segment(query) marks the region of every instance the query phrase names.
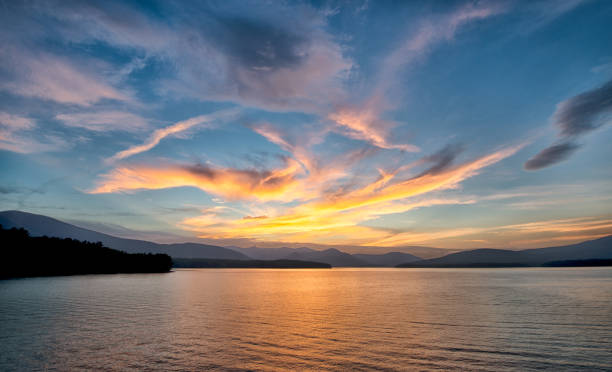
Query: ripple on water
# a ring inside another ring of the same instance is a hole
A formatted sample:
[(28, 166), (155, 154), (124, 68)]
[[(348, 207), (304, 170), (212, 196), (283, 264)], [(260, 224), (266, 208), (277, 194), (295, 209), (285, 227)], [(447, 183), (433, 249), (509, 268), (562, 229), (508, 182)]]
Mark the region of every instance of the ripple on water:
[(284, 270), (182, 270), (169, 274), (101, 275), (10, 280), (0, 281), (0, 370), (56, 370), (149, 371), (216, 370), (466, 370), (481, 371), (553, 369), (558, 370), (612, 370), (612, 270), (591, 268), (578, 270), (536, 269), (473, 270), (382, 269)]

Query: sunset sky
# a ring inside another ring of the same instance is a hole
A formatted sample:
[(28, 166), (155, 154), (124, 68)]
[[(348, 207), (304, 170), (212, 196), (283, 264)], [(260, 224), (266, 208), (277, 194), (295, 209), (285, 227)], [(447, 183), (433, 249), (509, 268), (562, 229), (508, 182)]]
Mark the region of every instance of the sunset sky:
[(280, 246), (292, 243), (389, 247), (417, 245), (463, 249), (483, 247), (517, 248), (562, 245), (612, 234), (612, 39), (612, 2), (592, 0), (510, 1), (334, 1), (313, 3), (270, 1), (169, 2), (0, 1), (0, 210), (16, 209), (50, 216), (110, 234), (159, 241), (203, 241), (221, 245)]

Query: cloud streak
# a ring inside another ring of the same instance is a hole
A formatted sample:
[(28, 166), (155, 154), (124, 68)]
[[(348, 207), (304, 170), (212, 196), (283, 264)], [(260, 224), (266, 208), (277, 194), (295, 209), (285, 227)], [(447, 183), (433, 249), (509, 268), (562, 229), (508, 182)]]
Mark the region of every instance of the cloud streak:
[(60, 57), (48, 53), (30, 54), (14, 48), (7, 47), (0, 49), (0, 58), (3, 62), (3, 68), (6, 74), (13, 77), (9, 80), (0, 83), (0, 89), (19, 95), (57, 102), (64, 104), (74, 104), (82, 106), (89, 106), (102, 100), (131, 101), (130, 97), (107, 83), (99, 76), (92, 72), (76, 66), (72, 63)]
[(233, 115), (238, 111), (234, 110), (228, 110), (212, 114), (198, 116), (182, 121), (176, 123), (170, 126), (155, 130), (143, 144), (133, 146), (117, 153), (108, 159), (108, 162), (113, 162), (133, 156), (150, 150), (156, 146), (165, 138), (169, 136), (175, 136), (197, 126), (204, 127), (202, 126), (211, 127), (213, 121), (217, 119)]
[(526, 162), (523, 167), (527, 170), (536, 170), (544, 168), (560, 162), (570, 157), (580, 146), (572, 142), (562, 142), (548, 147), (542, 150)]
[(470, 3), (446, 14), (431, 17), (421, 23), (416, 32), (403, 41), (384, 59), (377, 75), (373, 91), (369, 99), (359, 106), (353, 105), (340, 105), (332, 112), (327, 117), (335, 123), (342, 133), (354, 139), (361, 140), (383, 149), (394, 149), (411, 152), (421, 151), (418, 146), (411, 144), (404, 144), (396, 143), (390, 140), (390, 132), (398, 123), (381, 119), (382, 114), (394, 106), (388, 102), (386, 95), (395, 87), (401, 69), (425, 56), (440, 43), (452, 40), (455, 35), (460, 28), (472, 22), (485, 19), (499, 13), (503, 10), (499, 5), (491, 4), (486, 5)]
[[(612, 234), (612, 219), (605, 216), (599, 217), (588, 217), (533, 221), (529, 222), (488, 227), (450, 228), (442, 230), (413, 232), (404, 232), (373, 242), (372, 245), (381, 246), (391, 246), (409, 244), (433, 244), (437, 246), (447, 246), (448, 242), (452, 242), (452, 247), (466, 246), (464, 248), (474, 248), (474, 243), (477, 239), (477, 246), (490, 247), (516, 248), (517, 246), (528, 247), (550, 246), (551, 241), (560, 241), (565, 244), (603, 237)], [(511, 241), (515, 246), (507, 246)]]
[(577, 139), (598, 128), (611, 122), (612, 104), (612, 79), (599, 87), (575, 96), (558, 104), (553, 117), (553, 124), (559, 131), (560, 141), (544, 149), (527, 161), (524, 165), (525, 170), (536, 170), (556, 164), (570, 157), (580, 146), (576, 143)]
[[(363, 226), (362, 223), (389, 214), (401, 213), (416, 208), (434, 205), (455, 204), (470, 204), (473, 200), (428, 198), (417, 200), (412, 199), (436, 191), (456, 187), (464, 180), (476, 175), (483, 169), (502, 160), (518, 151), (523, 146), (516, 146), (500, 150), (469, 162), (453, 166), (434, 168), (415, 177), (396, 180), (397, 174), (383, 174), (377, 179), (353, 191), (331, 195), (323, 194), (317, 199), (295, 206), (283, 212), (256, 219), (230, 218), (211, 220), (211, 215), (206, 218), (206, 226), (200, 226), (200, 218), (183, 220), (183, 225), (200, 233), (203, 238), (231, 238), (274, 239), (286, 242), (306, 242), (315, 239), (319, 242), (332, 243), (336, 241), (351, 242), (351, 244), (365, 244), (391, 237), (396, 233), (387, 230)], [(438, 163), (447, 162), (438, 159)]]
[[(36, 22), (28, 17), (35, 9), (36, 13), (59, 21), (61, 28), (54, 22), (48, 22), (48, 27), (62, 34), (66, 39), (81, 43), (101, 41), (115, 47), (143, 52), (150, 58), (167, 64), (172, 75), (160, 82), (159, 91), (169, 94), (193, 97), (205, 100), (230, 101), (271, 110), (290, 111), (298, 109), (312, 112), (328, 105), (333, 98), (342, 94), (342, 81), (353, 66), (353, 62), (343, 55), (342, 48), (326, 30), (326, 17), (309, 6), (290, 7), (279, 4), (252, 6), (244, 5), (248, 10), (237, 11), (231, 3), (212, 6), (201, 3), (185, 3), (178, 7), (166, 2), (158, 4), (167, 17), (168, 22), (143, 14), (137, 6), (111, 2), (98, 3), (64, 2), (35, 3), (33, 7), (16, 10), (23, 23), (28, 19), (35, 29)], [(90, 104), (94, 97), (78, 100)], [(77, 97), (65, 97), (73, 101)], [(32, 35), (39, 38), (43, 35)]]
[(205, 165), (195, 165), (181, 166), (171, 165), (159, 167), (147, 166), (120, 167), (105, 175), (97, 187), (93, 189), (90, 193), (109, 193), (134, 190), (149, 189), (160, 189), (189, 186), (198, 188), (205, 191), (231, 200), (244, 199), (254, 199), (262, 201), (285, 199), (289, 193), (297, 185), (296, 176), (301, 173), (301, 167), (297, 162), (291, 159), (286, 159), (283, 167), (277, 169), (260, 171), (261, 170), (237, 169), (217, 167)]
[(367, 142), (374, 146), (384, 149), (396, 149), (411, 152), (416, 152), (420, 151), (419, 147), (411, 144), (399, 144), (393, 143), (388, 139), (390, 130), (397, 124), (380, 119), (381, 109), (373, 100), (359, 108), (346, 106), (342, 107), (331, 113), (328, 117), (331, 120), (340, 128), (342, 133), (351, 138)]
[(62, 121), (66, 126), (82, 128), (96, 132), (124, 131), (131, 132), (138, 132), (148, 128), (148, 124), (145, 119), (137, 115), (131, 113), (119, 111), (99, 111), (97, 112), (69, 113), (56, 115), (56, 119)]
[(50, 151), (57, 151), (68, 147), (68, 143), (60, 137), (52, 135), (40, 135), (36, 138), (35, 130), (37, 129), (36, 123), (33, 119), (11, 114), (4, 112), (0, 112), (0, 150), (4, 150), (23, 154), (47, 152)]

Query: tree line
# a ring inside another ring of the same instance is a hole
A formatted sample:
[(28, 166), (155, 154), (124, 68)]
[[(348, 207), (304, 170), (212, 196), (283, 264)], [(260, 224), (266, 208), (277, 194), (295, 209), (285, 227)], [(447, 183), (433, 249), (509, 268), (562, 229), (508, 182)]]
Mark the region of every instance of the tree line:
[(151, 273), (168, 272), (172, 267), (172, 258), (165, 254), (130, 254), (103, 246), (101, 242), (89, 242), (66, 238), (46, 237), (31, 237), (26, 229), (20, 228), (4, 229), (0, 224), (0, 240), (2, 244), (0, 264), (0, 278), (92, 274), (129, 273)]

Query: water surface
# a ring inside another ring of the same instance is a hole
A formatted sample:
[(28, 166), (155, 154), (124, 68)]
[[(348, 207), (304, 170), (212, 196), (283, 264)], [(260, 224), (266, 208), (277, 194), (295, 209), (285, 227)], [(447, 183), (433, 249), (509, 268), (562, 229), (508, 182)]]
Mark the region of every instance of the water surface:
[(8, 280), (0, 281), (0, 370), (100, 370), (104, 371), (147, 370), (174, 371), (211, 369), (292, 370), (440, 370), (465, 369), (477, 371), (523, 370), (612, 370), (612, 268), (549, 269), (343, 269), (321, 270), (225, 269), (180, 270), (166, 274), (101, 275)]

